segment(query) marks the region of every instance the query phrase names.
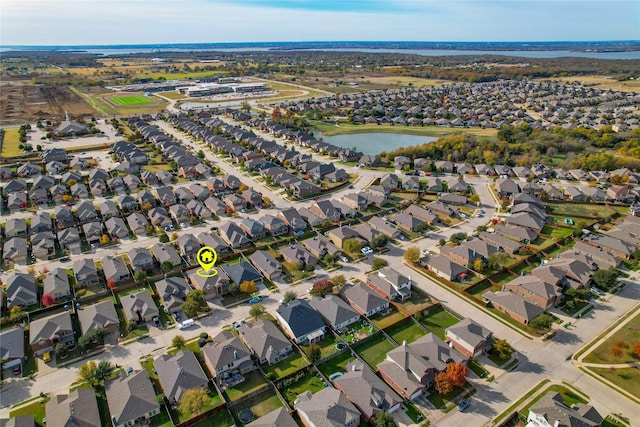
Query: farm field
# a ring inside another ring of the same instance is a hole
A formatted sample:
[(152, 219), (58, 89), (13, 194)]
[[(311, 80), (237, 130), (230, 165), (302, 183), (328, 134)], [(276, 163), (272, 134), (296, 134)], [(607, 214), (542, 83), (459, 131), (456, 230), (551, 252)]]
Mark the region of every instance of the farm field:
[(130, 96), (122, 96), (107, 98), (110, 102), (118, 106), (133, 106), (146, 104), (153, 103), (148, 97), (141, 95), (132, 95)]

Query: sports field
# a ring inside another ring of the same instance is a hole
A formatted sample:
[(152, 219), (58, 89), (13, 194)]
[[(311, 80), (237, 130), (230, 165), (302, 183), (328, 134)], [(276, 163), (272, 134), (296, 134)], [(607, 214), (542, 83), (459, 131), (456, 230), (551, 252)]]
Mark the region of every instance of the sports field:
[(115, 105), (120, 106), (134, 106), (152, 103), (152, 100), (145, 96), (141, 95), (133, 95), (129, 96), (110, 97), (109, 101)]

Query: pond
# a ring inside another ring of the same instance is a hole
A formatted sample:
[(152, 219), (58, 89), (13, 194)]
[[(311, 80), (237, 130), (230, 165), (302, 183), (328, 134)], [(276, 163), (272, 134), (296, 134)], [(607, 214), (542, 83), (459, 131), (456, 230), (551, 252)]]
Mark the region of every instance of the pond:
[(318, 137), (322, 137), (324, 141), (345, 148), (353, 148), (366, 154), (377, 154), (383, 151), (390, 151), (400, 147), (420, 145), (437, 140), (437, 137), (388, 133), (371, 133), (350, 134), (330, 136), (318, 135)]

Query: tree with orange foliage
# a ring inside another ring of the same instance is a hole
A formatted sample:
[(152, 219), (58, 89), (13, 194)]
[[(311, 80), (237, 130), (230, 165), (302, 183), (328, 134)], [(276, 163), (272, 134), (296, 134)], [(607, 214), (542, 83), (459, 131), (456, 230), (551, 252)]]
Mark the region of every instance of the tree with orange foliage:
[(633, 347), (633, 351), (637, 357), (640, 357), (640, 343), (635, 343)]
[(621, 348), (617, 347), (612, 347), (610, 350), (610, 352), (613, 356), (617, 358), (621, 357), (623, 353)]
[(453, 385), (457, 387), (462, 387), (465, 385), (466, 381), (467, 367), (461, 362), (456, 363), (449, 363), (446, 369), (446, 373), (450, 379)]
[(436, 382), (435, 389), (439, 394), (444, 395), (449, 393), (454, 390), (454, 386), (449, 376), (445, 371), (438, 373), (436, 377)]

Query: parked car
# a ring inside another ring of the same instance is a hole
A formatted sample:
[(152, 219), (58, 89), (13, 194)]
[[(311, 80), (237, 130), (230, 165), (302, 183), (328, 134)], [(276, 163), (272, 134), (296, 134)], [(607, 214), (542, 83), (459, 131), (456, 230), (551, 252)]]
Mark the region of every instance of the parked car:
[(240, 326), (240, 324), (236, 321), (235, 320), (232, 324), (235, 329), (238, 329)]
[(373, 254), (373, 250), (368, 246), (364, 246), (366, 247), (361, 248), (361, 252), (365, 255), (369, 255)]
[(162, 325), (160, 321), (159, 317), (155, 316), (152, 319), (152, 320), (157, 328), (161, 328)]
[(259, 296), (255, 296), (248, 300), (248, 302), (251, 306), (252, 305), (260, 302), (261, 301), (261, 297)]
[(340, 261), (345, 262), (345, 263), (349, 262), (348, 258), (347, 257), (343, 255), (344, 256), (341, 256), (339, 257)]
[(462, 412), (466, 410), (469, 406), (470, 405), (470, 401), (469, 399), (465, 399), (460, 402), (459, 402), (457, 406), (458, 410)]
[(58, 260), (62, 263), (65, 263), (70, 261), (70, 258), (68, 257), (63, 257)]
[(176, 312), (177, 313), (173, 313), (173, 316), (176, 321), (179, 321), (180, 319), (180, 314)]
[(21, 365), (18, 365), (13, 368), (13, 375), (16, 376), (20, 375), (22, 373), (21, 369)]

